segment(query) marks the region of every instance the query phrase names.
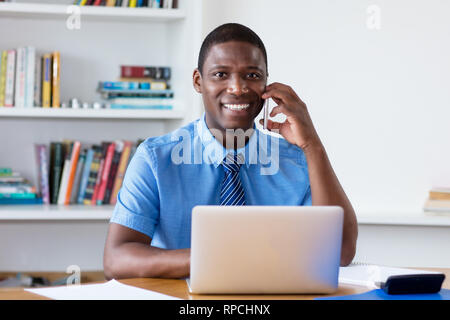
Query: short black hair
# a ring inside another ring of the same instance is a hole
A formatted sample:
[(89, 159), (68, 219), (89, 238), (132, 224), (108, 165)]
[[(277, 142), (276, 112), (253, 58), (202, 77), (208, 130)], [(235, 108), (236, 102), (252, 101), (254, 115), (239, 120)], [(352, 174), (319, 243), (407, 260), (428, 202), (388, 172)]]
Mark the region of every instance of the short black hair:
[(237, 41), (246, 42), (256, 46), (260, 49), (263, 55), (267, 69), (267, 55), (265, 47), (262, 41), (258, 35), (253, 31), (249, 28), (241, 24), (235, 23), (227, 23), (219, 26), (209, 33), (204, 40), (200, 49), (198, 60), (198, 69), (201, 75), (203, 70), (203, 66), (210, 49), (214, 45), (231, 41)]

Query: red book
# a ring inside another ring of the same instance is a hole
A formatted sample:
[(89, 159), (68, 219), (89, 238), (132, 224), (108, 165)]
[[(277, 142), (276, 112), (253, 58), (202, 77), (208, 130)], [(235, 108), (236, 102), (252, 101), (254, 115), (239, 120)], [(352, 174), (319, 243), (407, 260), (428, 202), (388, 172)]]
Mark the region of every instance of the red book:
[(91, 201), (91, 205), (96, 205), (97, 203), (96, 202), (98, 198), (99, 188), (100, 190), (101, 180), (102, 176), (106, 157), (107, 150), (110, 143), (108, 142), (102, 142), (102, 147), (100, 163), (95, 185)]
[(92, 4), (95, 6), (99, 6), (101, 4), (101, 0), (94, 0), (96, 1)]
[(115, 143), (111, 143), (108, 147), (101, 176), (101, 179), (99, 188), (98, 193), (96, 196), (96, 201), (97, 205), (101, 205), (103, 201), (105, 194), (108, 178), (110, 173), (112, 160), (114, 155), (115, 147)]
[(121, 66), (121, 78), (141, 78), (161, 80), (170, 80), (171, 76), (171, 67), (153, 66)]

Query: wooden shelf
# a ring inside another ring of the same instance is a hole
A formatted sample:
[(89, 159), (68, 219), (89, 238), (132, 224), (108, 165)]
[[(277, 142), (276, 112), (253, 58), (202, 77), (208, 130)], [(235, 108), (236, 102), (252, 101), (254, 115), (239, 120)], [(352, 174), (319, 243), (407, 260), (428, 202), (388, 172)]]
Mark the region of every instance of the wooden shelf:
[(2, 205), (0, 208), (0, 221), (5, 220), (109, 220), (113, 211), (114, 207), (113, 205), (92, 206), (84, 205), (70, 205), (66, 206), (62, 205)]
[(21, 118), (81, 118), (104, 119), (138, 119), (142, 120), (155, 119), (183, 119), (184, 115), (182, 111), (174, 110), (147, 110), (125, 109), (82, 109), (60, 108), (44, 108), (36, 107), (30, 108), (0, 107), (0, 118), (4, 117)]
[(430, 214), (425, 214), (424, 212), (408, 213), (401, 213), (397, 212), (387, 213), (362, 213), (357, 216), (358, 224), (361, 225), (387, 225), (410, 226), (450, 227), (450, 215)]
[[(141, 8), (104, 7), (84, 6), (79, 6), (80, 10), (80, 15), (81, 21), (106, 21), (141, 22), (147, 22), (151, 21), (160, 22), (167, 22), (179, 20), (185, 18), (185, 13), (179, 9), (163, 9)], [(74, 12), (68, 9), (74, 5), (69, 4), (65, 5), (59, 4), (13, 3), (0, 3), (0, 16), (14, 18), (36, 18), (65, 19)]]

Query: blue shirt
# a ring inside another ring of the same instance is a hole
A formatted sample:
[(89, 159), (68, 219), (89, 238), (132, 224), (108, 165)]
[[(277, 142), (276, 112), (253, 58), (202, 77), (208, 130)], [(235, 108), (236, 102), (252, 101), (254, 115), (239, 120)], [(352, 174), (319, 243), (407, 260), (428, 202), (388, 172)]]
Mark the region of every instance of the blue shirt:
[[(140, 144), (128, 166), (110, 222), (117, 223), (147, 235), (153, 239), (151, 245), (166, 249), (190, 248), (191, 232), (191, 212), (195, 205), (218, 205), (220, 201), (220, 194), (224, 173), (222, 162), (228, 152), (235, 152), (226, 149), (212, 135), (206, 124), (204, 113), (203, 117), (167, 135), (149, 138)], [(311, 194), (306, 159), (302, 150), (283, 139), (266, 134), (255, 128), (246, 146), (236, 151), (243, 155), (244, 162), (241, 166), (239, 174), (245, 194), (246, 205), (311, 205)]]

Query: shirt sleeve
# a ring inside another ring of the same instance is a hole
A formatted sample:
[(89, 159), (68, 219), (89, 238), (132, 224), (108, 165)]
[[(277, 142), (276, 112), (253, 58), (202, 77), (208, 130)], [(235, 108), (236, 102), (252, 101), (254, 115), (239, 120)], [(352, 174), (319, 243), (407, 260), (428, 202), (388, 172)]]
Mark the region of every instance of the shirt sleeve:
[(154, 160), (153, 153), (142, 142), (137, 149), (127, 168), (122, 185), (117, 197), (117, 201), (110, 222), (117, 223), (147, 235), (152, 239), (156, 227), (159, 221), (159, 195), (157, 183), (155, 176), (155, 172), (153, 165), (157, 164)]

